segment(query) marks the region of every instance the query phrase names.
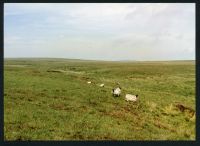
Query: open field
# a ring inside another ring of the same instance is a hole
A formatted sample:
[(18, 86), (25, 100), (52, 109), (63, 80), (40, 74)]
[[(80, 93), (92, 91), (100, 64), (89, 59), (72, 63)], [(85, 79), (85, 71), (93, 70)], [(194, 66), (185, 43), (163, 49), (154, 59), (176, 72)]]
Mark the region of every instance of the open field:
[[(7, 140), (195, 140), (196, 133), (195, 128), (196, 122), (195, 111), (195, 61), (189, 61), (148, 62), (115, 62), (93, 61), (58, 59), (5, 59), (4, 68), (4, 139)], [(139, 101), (136, 103), (127, 102), (123, 99), (126, 93), (135, 94), (139, 94)], [(116, 86), (117, 81), (122, 88), (122, 95), (118, 98), (114, 98), (111, 93), (111, 89)], [(190, 108), (183, 110), (176, 105), (183, 105)], [(102, 83), (106, 85), (102, 88), (98, 85)], [(87, 84), (87, 81), (92, 81), (92, 84)]]

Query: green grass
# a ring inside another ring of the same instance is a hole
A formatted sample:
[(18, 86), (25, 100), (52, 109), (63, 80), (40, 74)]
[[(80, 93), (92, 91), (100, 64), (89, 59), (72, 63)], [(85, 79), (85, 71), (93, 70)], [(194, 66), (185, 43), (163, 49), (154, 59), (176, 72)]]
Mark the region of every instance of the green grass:
[[(196, 134), (195, 127), (196, 123), (195, 114), (193, 117), (188, 111), (182, 112), (174, 105), (178, 102), (195, 110), (195, 66), (194, 61), (179, 61), (157, 62), (115, 62), (93, 61), (74, 60), (62, 59), (5, 59), (4, 70), (4, 139), (7, 140), (195, 140)], [(114, 98), (111, 93), (111, 89), (116, 86), (118, 81), (122, 88), (122, 94), (120, 98)], [(126, 93), (135, 94), (139, 94), (139, 101), (136, 103), (126, 102), (124, 99)], [(106, 84), (104, 88), (98, 86), (102, 83)], [(92, 84), (87, 84), (87, 81), (92, 81)]]

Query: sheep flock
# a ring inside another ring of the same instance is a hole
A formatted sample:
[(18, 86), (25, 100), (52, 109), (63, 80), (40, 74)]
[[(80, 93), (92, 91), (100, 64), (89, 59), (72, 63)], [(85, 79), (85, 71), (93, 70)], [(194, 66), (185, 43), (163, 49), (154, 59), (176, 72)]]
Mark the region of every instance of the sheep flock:
[[(139, 96), (138, 95), (130, 94), (129, 93), (125, 95), (125, 100), (128, 101), (136, 102), (137, 101)], [(120, 86), (119, 87), (119, 83), (117, 83), (118, 87), (112, 89), (111, 94), (112, 92), (113, 97), (120, 97), (122, 90)], [(106, 85), (102, 83), (102, 84), (99, 85), (99, 87), (103, 87)], [(87, 81), (88, 84), (92, 84), (92, 81)]]

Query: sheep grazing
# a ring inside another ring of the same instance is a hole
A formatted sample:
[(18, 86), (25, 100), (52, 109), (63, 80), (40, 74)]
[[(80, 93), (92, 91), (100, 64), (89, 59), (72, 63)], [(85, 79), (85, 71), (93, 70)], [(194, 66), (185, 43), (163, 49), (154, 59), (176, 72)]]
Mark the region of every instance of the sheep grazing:
[(100, 87), (104, 87), (104, 84), (100, 84)]
[(121, 89), (122, 88), (118, 87), (114, 89), (112, 89), (112, 93), (114, 97), (119, 97), (121, 93)]
[(125, 99), (127, 101), (131, 101), (136, 102), (138, 99), (138, 95), (126, 94)]
[(90, 84), (93, 82), (89, 81), (86, 83)]

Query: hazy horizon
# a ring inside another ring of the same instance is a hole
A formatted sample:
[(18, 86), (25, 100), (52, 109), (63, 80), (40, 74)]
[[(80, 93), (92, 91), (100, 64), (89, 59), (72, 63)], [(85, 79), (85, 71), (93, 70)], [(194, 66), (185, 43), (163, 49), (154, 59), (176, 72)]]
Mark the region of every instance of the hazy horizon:
[(159, 61), (182, 60), (195, 60), (195, 3), (119, 3), (101, 3), (97, 4), (93, 3), (88, 4), (78, 3), (77, 4), (71, 3), (60, 4), (58, 3), (53, 4), (49, 3), (6, 3), (4, 6), (4, 58), (55, 58), (72, 59), (91, 60), (114, 61)]
[(99, 60), (95, 59), (97, 60), (91, 59), (76, 58), (64, 58), (50, 57), (4, 57), (4, 59), (59, 59), (74, 60), (81, 60), (85, 61), (83, 60), (88, 61), (109, 61), (124, 62), (122, 61), (127, 62), (125, 61), (130, 62), (128, 61), (132, 62), (136, 61), (135, 62), (139, 61), (143, 62), (142, 61), (146, 62), (147, 61), (151, 62), (154, 61), (152, 62), (156, 61), (160, 62), (165, 61), (196, 61), (195, 59), (181, 60)]

